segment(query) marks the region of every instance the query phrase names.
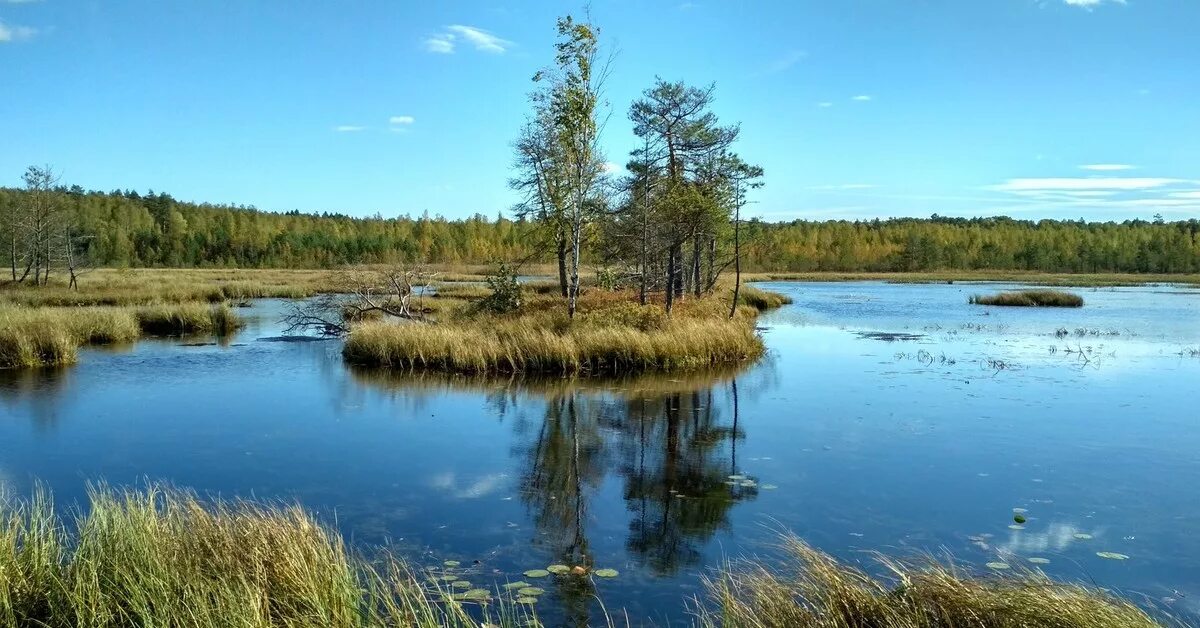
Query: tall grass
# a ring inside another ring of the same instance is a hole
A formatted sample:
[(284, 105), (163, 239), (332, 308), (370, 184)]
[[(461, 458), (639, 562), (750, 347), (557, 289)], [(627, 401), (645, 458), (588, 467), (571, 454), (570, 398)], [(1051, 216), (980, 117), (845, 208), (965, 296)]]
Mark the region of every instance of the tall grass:
[(1040, 289), (1036, 290), (1010, 291), (992, 295), (975, 295), (970, 298), (970, 303), (981, 305), (1030, 307), (1068, 307), (1075, 308), (1084, 306), (1084, 299), (1076, 294), (1055, 290)]
[(84, 345), (131, 342), (143, 334), (176, 335), (192, 333), (228, 334), (242, 324), (236, 315), (227, 305), (190, 304), (165, 304), (141, 307), (87, 307), (33, 308), (13, 306), (0, 306), (0, 368), (52, 366), (71, 364), (77, 361), (77, 348)]
[(892, 582), (877, 579), (856, 568), (840, 563), (795, 537), (786, 537), (784, 544), (791, 561), (783, 564), (748, 562), (729, 567), (707, 582), (710, 603), (698, 608), (699, 624), (704, 628), (1156, 628), (1163, 626), (1137, 607), (1096, 587), (1055, 582), (1037, 572), (1029, 571), (1006, 577), (975, 578), (932, 561), (917, 565), (881, 558), (882, 567), (892, 575)]
[(102, 487), (90, 489), (88, 513), (69, 523), (57, 516), (47, 496), (39, 495), (29, 502), (7, 505), (0, 514), (0, 625), (18, 628), (246, 627), (331, 628), (386, 627), (476, 627), (482, 622), (505, 626), (526, 625), (535, 618), (502, 603), (499, 609), (470, 611), (458, 602), (438, 600), (441, 591), (420, 581), (402, 562), (388, 558), (372, 565), (350, 554), (340, 536), (324, 528), (301, 508), (237, 502), (203, 503), (192, 494), (153, 487), (145, 491), (121, 491)]
[(752, 285), (744, 284), (739, 288), (739, 302), (752, 307), (760, 311), (765, 311), (778, 308), (784, 305), (792, 303), (792, 299), (785, 295), (761, 289)]

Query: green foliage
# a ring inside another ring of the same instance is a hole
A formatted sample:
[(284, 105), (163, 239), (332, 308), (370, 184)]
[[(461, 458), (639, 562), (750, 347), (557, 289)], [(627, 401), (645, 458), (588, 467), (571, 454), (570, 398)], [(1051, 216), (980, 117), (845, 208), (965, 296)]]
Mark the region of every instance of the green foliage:
[(491, 313), (506, 313), (518, 310), (521, 306), (523, 292), (515, 267), (502, 261), (493, 273), (489, 274), (485, 280), (489, 291), (488, 295), (479, 301), (480, 308)]

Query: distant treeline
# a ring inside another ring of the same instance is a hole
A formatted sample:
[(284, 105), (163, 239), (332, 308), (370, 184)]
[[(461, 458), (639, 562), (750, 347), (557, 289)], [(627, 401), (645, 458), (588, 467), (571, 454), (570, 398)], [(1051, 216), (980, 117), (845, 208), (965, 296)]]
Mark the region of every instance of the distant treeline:
[[(81, 241), (91, 266), (134, 267), (324, 267), (360, 263), (414, 262), (479, 264), (502, 260), (520, 260), (546, 248), (547, 238), (532, 221), (476, 216), (455, 221), (439, 217), (357, 218), (339, 214), (272, 213), (242, 206), (182, 203), (165, 193), (99, 192), (59, 187), (56, 198), (74, 233), (87, 236)], [(934, 216), (929, 219), (843, 221), (743, 222), (743, 264), (750, 270), (819, 271), (1020, 270), (1058, 272), (1200, 273), (1200, 220), (1172, 222), (1132, 220), (1123, 222), (1025, 221), (1001, 217), (965, 219)], [(28, 201), (26, 190), (0, 188), (0, 216), (17, 216)], [(534, 260), (553, 262), (551, 254)]]

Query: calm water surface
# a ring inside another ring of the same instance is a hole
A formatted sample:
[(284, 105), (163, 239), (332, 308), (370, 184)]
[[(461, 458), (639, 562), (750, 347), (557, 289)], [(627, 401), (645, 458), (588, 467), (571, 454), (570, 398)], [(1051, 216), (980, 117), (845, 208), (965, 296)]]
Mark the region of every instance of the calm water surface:
[[(1200, 291), (1166, 286), (1081, 291), (1088, 305), (1076, 310), (968, 306), (968, 295), (1014, 286), (773, 283), (764, 287), (790, 294), (797, 302), (761, 319), (769, 357), (740, 372), (602, 382), (483, 380), (352, 371), (342, 364), (338, 341), (279, 342), (281, 302), (263, 301), (246, 311), (250, 326), (224, 345), (186, 346), (178, 340), (143, 341), (127, 349), (85, 350), (79, 364), (66, 370), (0, 372), (0, 485), (20, 495), (41, 480), (63, 505), (81, 502), (89, 480), (132, 485), (158, 479), (211, 494), (300, 501), (363, 546), (390, 542), (420, 566), (454, 558), (470, 566), (475, 582), (521, 578), (520, 572), (555, 562), (584, 562), (621, 571), (619, 578), (569, 586), (552, 583), (538, 609), (554, 623), (579, 624), (599, 611), (592, 595), (663, 625), (688, 622), (684, 598), (700, 593), (699, 577), (726, 557), (770, 553), (775, 531), (785, 527), (838, 557), (870, 563), (865, 551), (950, 553), (963, 566), (1040, 557), (1054, 576), (1090, 580), (1181, 615), (1200, 613), (1200, 432), (1196, 397), (1200, 390), (1200, 341)], [(1027, 510), (1025, 529), (1011, 529), (1014, 507)], [(1126, 561), (1102, 560), (1095, 552), (1126, 553)], [(746, 475), (754, 486), (730, 485), (729, 475)]]

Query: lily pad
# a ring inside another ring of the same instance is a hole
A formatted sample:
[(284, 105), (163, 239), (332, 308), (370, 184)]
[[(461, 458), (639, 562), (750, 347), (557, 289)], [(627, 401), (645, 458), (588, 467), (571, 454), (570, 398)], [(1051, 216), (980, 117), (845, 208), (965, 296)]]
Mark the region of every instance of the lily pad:
[(534, 569), (523, 572), (524, 577), (535, 578), (542, 578), (546, 577), (550, 575), (550, 571), (543, 569)]
[(454, 560), (446, 560), (443, 564), (447, 567), (451, 567), (451, 568), (460, 566), (461, 562)]
[(1005, 570), (1010, 569), (1010, 565), (1008, 563), (1000, 562), (989, 562), (985, 564), (989, 568), (995, 570)]
[(490, 591), (487, 589), (478, 588), (469, 590), (461, 594), (464, 600), (477, 601), (482, 601), (489, 600), (491, 596)]
[(1093, 538), (1093, 536), (1089, 534), (1083, 533), (1076, 533), (1072, 536), (1076, 539), (1081, 540), (1089, 540)]
[(531, 605), (535, 604), (539, 600), (535, 597), (531, 597), (523, 596), (515, 599), (515, 602), (519, 604)]
[(459, 577), (455, 575), (444, 575), (440, 577), (440, 580), (447, 582), (451, 582), (455, 581), (459, 579)]
[(1096, 555), (1102, 558), (1113, 560), (1126, 560), (1130, 557), (1128, 555), (1112, 552), (1097, 552)]
[(599, 577), (606, 578), (614, 578), (618, 576), (619, 572), (614, 569), (607, 568), (603, 569), (598, 569), (594, 571), (594, 574)]
[(464, 580), (458, 580), (451, 583), (451, 585), (453, 588), (466, 590), (471, 588), (471, 582)]
[(570, 568), (566, 565), (560, 564), (553, 564), (546, 568), (549, 572), (557, 575), (561, 575), (570, 572)]
[(1048, 564), (1051, 562), (1049, 559), (1040, 557), (1032, 557), (1027, 560), (1033, 564), (1039, 564), (1041, 565)]
[(509, 583), (502, 586), (506, 590), (517, 590), (531, 586), (529, 583), (522, 581), (517, 581), (519, 582)]
[(544, 589), (536, 587), (526, 587), (517, 591), (518, 595), (528, 597), (535, 597), (541, 595), (545, 593)]

